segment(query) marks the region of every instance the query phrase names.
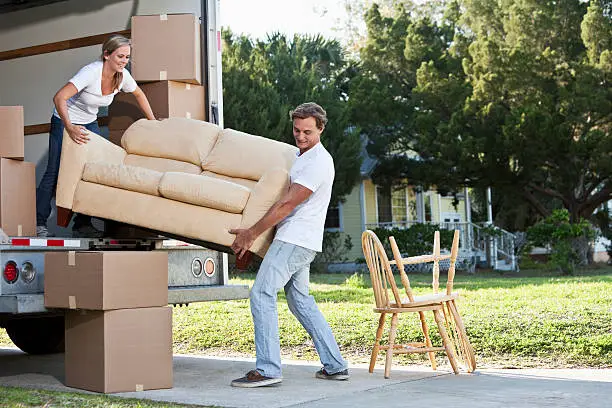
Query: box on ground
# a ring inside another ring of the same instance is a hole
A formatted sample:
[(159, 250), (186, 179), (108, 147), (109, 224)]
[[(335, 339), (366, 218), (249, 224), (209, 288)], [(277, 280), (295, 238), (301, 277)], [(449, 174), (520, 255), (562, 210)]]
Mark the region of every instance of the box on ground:
[(70, 387), (106, 393), (137, 391), (156, 389), (173, 388), (172, 343), (172, 309), (168, 307), (156, 307), (105, 311), (67, 311), (65, 321), (65, 384)]
[(63, 251), (45, 253), (45, 266), (44, 295), (45, 307), (52, 308), (103, 310), (165, 306), (168, 301), (168, 257), (165, 251)]
[(23, 160), (24, 156), (24, 112), (22, 106), (0, 106), (0, 157)]
[[(201, 120), (205, 120), (205, 91), (203, 86), (173, 81), (160, 81), (140, 85), (150, 104), (153, 112), (158, 119), (165, 119), (171, 117), (183, 117)], [(139, 107), (135, 97), (132, 93), (118, 93), (109, 108), (108, 116), (109, 120), (108, 127), (110, 131), (117, 130), (125, 130), (136, 121), (144, 117)]]
[(36, 236), (36, 192), (35, 165), (32, 163), (16, 160), (4, 158), (0, 158), (0, 227), (8, 236)]
[(163, 14), (161, 15), (133, 16), (131, 20), (131, 39), (132, 43), (131, 66), (131, 73), (136, 81), (156, 81), (171, 80), (201, 84), (201, 39), (200, 24), (198, 18), (192, 14)]

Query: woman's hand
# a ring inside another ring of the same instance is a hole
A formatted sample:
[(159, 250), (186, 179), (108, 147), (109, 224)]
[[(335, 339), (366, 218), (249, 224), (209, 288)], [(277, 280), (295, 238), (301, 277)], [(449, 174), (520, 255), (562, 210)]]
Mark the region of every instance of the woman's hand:
[(66, 129), (70, 137), (74, 142), (78, 144), (82, 144), (87, 143), (90, 139), (88, 135), (89, 131), (84, 127), (80, 125), (70, 125), (72, 126), (66, 127)]

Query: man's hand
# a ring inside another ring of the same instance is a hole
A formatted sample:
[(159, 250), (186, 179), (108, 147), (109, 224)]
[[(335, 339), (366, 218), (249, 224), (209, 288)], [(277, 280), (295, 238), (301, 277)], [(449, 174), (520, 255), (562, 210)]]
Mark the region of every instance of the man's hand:
[(255, 234), (249, 229), (230, 229), (229, 233), (237, 235), (236, 236), (235, 240), (231, 246), (231, 248), (238, 257), (240, 258), (249, 250), (253, 243), (256, 238)]

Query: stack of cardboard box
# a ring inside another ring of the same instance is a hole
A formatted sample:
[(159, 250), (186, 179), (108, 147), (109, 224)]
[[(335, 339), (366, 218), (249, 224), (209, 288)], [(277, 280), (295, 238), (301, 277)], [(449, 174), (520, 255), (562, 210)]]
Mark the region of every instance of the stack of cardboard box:
[(173, 384), (172, 353), (172, 309), (167, 306), (168, 258), (166, 252), (130, 251), (90, 251), (74, 252), (57, 251), (45, 253), (45, 307), (67, 309), (65, 321), (65, 382), (67, 386), (98, 392), (109, 393), (171, 388)]
[[(202, 85), (201, 62), (201, 28), (198, 18), (192, 14), (133, 16), (131, 22), (132, 49), (131, 54), (131, 73), (147, 97), (156, 118), (183, 117), (201, 120), (206, 120), (205, 91)], [(133, 94), (119, 93), (109, 108), (109, 140), (120, 145), (122, 135), (131, 124), (144, 117)]]
[(36, 192), (35, 165), (24, 161), (24, 112), (22, 106), (0, 106), (0, 228), (9, 236), (36, 236)]

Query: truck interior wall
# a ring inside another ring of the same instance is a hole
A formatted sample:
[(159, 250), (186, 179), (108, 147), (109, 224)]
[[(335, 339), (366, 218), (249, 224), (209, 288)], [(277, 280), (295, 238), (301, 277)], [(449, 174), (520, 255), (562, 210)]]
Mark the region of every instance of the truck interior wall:
[[(0, 52), (76, 38), (129, 29), (131, 16), (144, 14), (189, 13), (201, 16), (201, 0), (71, 0), (42, 6), (38, 6), (9, 13), (0, 14)], [(53, 107), (52, 99), (55, 93), (62, 86), (83, 66), (99, 57), (101, 45), (92, 46), (27, 57), (4, 61), (0, 61), (0, 105), (24, 105), (25, 125), (48, 123)], [(36, 163), (37, 184), (44, 173), (47, 164), (48, 134), (25, 136), (25, 160)], [(66, 235), (66, 231), (56, 226), (55, 210), (48, 224), (51, 231), (57, 235)], [(106, 136), (108, 130), (103, 128), (102, 133)], [(107, 112), (100, 112), (103, 117)]]

